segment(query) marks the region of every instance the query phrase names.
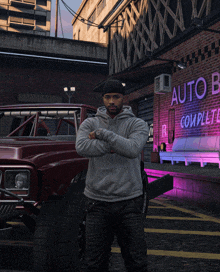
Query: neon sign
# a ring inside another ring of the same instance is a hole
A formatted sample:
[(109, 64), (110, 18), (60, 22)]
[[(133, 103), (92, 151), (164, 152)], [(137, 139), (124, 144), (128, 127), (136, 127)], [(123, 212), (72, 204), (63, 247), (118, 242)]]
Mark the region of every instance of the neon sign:
[[(178, 88), (174, 87), (173, 90), (171, 105), (172, 107), (175, 103), (178, 104), (182, 104), (193, 101), (193, 91), (195, 94), (196, 99), (201, 100), (205, 98), (207, 94), (207, 83), (204, 77), (200, 77), (196, 80), (193, 80), (183, 84), (183, 94), (181, 90), (181, 86), (178, 86)], [(215, 123), (220, 123), (220, 108), (216, 108), (211, 110), (204, 110), (203, 112), (199, 112), (182, 116), (180, 123), (181, 128), (189, 128), (207, 125)], [(212, 95), (217, 95), (220, 91), (220, 75), (217, 71), (212, 74)]]
[[(187, 99), (187, 86), (189, 86), (189, 100), (190, 102), (194, 100), (192, 100), (193, 94), (193, 86), (195, 83), (194, 91), (196, 95), (197, 98), (201, 100), (202, 99), (206, 96), (207, 90), (207, 83), (206, 81), (202, 76), (195, 81), (194, 80), (186, 83), (184, 83), (184, 96), (182, 100), (180, 93), (181, 91), (180, 86), (178, 86), (178, 96), (177, 94), (176, 87), (173, 88), (173, 93), (171, 105), (172, 107), (175, 101), (177, 103), (175, 104), (181, 103), (185, 103)], [(203, 84), (203, 91), (201, 95), (198, 92), (198, 86), (201, 81)]]
[(200, 112), (193, 114), (186, 115), (182, 116), (180, 123), (181, 128), (188, 128), (197, 127), (200, 125), (202, 126), (211, 124), (216, 123), (220, 123), (220, 108), (217, 109), (217, 108), (210, 111), (206, 111)]

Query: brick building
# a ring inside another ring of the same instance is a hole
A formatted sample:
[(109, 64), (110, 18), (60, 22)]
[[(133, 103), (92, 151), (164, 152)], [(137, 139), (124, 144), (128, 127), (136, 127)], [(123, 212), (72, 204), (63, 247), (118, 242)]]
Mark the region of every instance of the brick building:
[[(218, 122), (208, 123), (201, 122), (197, 119), (209, 110), (209, 119), (211, 114), (218, 116), (218, 111), (207, 106), (213, 104), (213, 99), (216, 103), (218, 93), (212, 94), (212, 80), (217, 81), (218, 73), (220, 34), (204, 30), (192, 24), (194, 18), (203, 20), (204, 27), (216, 30), (220, 29), (218, 0), (203, 0), (197, 1), (191, 0), (166, 3), (160, 0), (156, 6), (154, 0), (140, 1), (118, 1), (118, 8), (111, 13), (107, 12), (108, 16), (104, 20), (110, 36), (109, 51), (109, 76), (119, 78), (125, 82), (127, 87), (126, 101), (131, 104), (139, 116), (145, 115), (146, 122), (153, 125), (154, 136), (152, 150), (159, 150), (161, 143), (166, 143), (167, 151), (171, 150), (174, 138), (198, 135), (198, 131), (201, 136), (218, 133)], [(170, 91), (155, 92), (154, 78), (163, 74), (169, 74), (171, 81)], [(186, 64), (186, 68), (182, 70), (178, 68), (179, 62)], [(190, 118), (197, 118), (193, 125)], [(203, 96), (203, 90), (206, 86), (206, 91)], [(120, 21), (124, 20), (123, 27)], [(117, 21), (118, 27), (114, 27)], [(214, 72), (214, 79), (211, 78)], [(217, 88), (217, 82), (214, 87)]]
[(103, 32), (103, 28), (98, 28), (98, 26), (103, 24), (106, 20), (110, 13), (116, 8), (119, 1), (117, 0), (83, 0), (77, 12), (77, 15), (73, 18), (72, 22), (73, 28), (73, 39), (75, 40), (92, 41), (90, 42), (108, 43), (108, 37), (107, 32)]
[(50, 35), (51, 5), (51, 0), (0, 0), (0, 30), (3, 30), (13, 32), (19, 32), (38, 35), (48, 36)]
[[(117, 8), (105, 12), (106, 16), (100, 23), (108, 33), (108, 42), (109, 77), (119, 78), (126, 83), (126, 102), (131, 105), (138, 116), (148, 122), (151, 128), (151, 134), (145, 149), (145, 165), (147, 173), (159, 176), (171, 173), (174, 177), (174, 190), (170, 193), (180, 198), (213, 203), (220, 205), (219, 196), (216, 192), (219, 188), (219, 164), (208, 163), (203, 169), (200, 163), (192, 161), (192, 165), (186, 166), (184, 161), (172, 166), (170, 158), (165, 164), (160, 164), (158, 158), (160, 150), (166, 146), (166, 152), (171, 151), (175, 140), (193, 137), (197, 137), (193, 147), (196, 155), (195, 145), (204, 140), (208, 143), (209, 137), (220, 136), (220, 70), (219, 66), (220, 28), (220, 11), (219, 0), (182, 0), (176, 1), (128, 0), (126, 1), (117, 1)], [(102, 83), (95, 87), (97, 91), (102, 87)], [(201, 161), (204, 153), (199, 153)], [(210, 151), (214, 151), (210, 146)]]

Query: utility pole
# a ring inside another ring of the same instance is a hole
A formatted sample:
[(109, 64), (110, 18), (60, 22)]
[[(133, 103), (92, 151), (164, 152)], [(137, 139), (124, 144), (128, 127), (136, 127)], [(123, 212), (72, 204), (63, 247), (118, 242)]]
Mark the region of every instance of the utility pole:
[(56, 9), (55, 24), (55, 37), (57, 37), (58, 25), (58, 10), (59, 0), (56, 0)]

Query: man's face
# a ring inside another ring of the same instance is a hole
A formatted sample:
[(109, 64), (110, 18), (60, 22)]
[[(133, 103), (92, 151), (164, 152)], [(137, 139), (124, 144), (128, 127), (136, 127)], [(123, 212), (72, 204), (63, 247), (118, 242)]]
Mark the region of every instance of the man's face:
[(118, 93), (108, 93), (103, 96), (103, 102), (106, 108), (108, 113), (112, 116), (115, 116), (121, 112), (123, 105), (123, 98), (124, 98), (122, 94)]

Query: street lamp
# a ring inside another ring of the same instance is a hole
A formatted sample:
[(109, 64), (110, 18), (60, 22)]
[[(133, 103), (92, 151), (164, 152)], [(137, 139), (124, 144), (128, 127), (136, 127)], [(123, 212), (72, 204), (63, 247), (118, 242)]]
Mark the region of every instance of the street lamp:
[(75, 87), (64, 87), (64, 91), (68, 97), (69, 99), (69, 104), (70, 102), (72, 97), (75, 91)]
[[(64, 91), (68, 97), (69, 99), (69, 105), (71, 101), (71, 99), (75, 91), (75, 87), (64, 87)], [(68, 123), (68, 135), (70, 135), (70, 126)]]

